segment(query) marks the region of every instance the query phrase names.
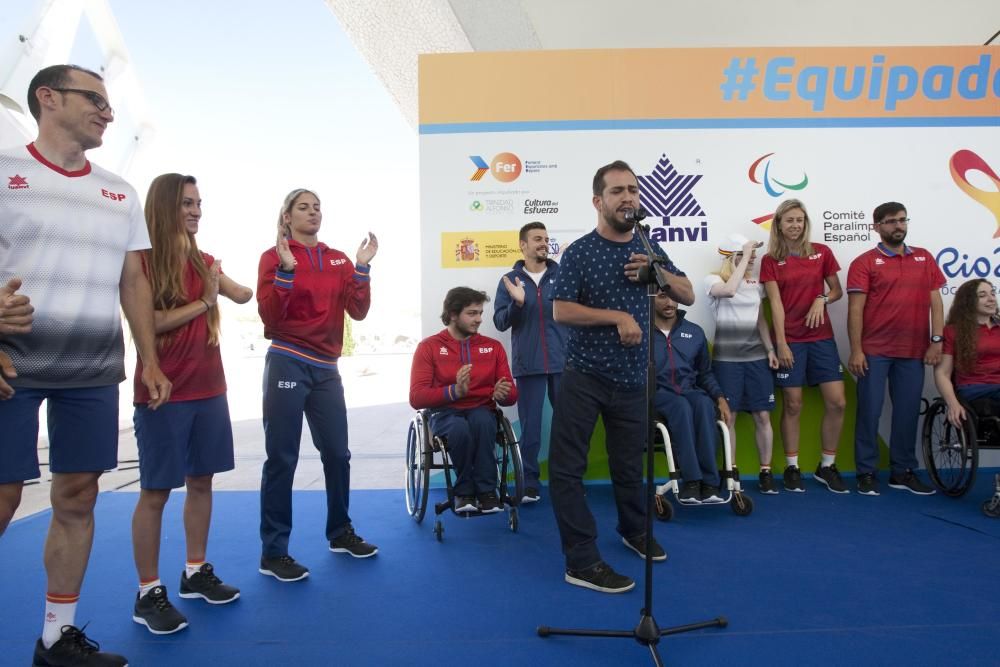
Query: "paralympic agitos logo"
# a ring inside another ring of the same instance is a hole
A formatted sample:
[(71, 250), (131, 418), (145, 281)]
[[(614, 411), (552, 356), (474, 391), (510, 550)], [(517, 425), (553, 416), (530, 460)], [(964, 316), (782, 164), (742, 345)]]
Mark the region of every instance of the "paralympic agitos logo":
[[(780, 180), (772, 174), (774, 152), (770, 152), (756, 159), (750, 166), (748, 172), (748, 178), (753, 184), (761, 185), (768, 195), (775, 198), (785, 195), (788, 191), (797, 192), (805, 189), (809, 182), (808, 175), (803, 171), (799, 182), (785, 181), (784, 177)], [(770, 229), (773, 219), (773, 212), (752, 219), (753, 223), (766, 230)]]

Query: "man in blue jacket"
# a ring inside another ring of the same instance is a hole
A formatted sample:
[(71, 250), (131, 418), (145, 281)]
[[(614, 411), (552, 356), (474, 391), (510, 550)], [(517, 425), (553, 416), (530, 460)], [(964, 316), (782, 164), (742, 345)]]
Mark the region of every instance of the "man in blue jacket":
[(667, 293), (662, 291), (655, 297), (655, 330), (653, 337), (657, 382), (657, 389), (654, 402), (657, 413), (665, 418), (676, 463), (680, 469), (683, 481), (678, 499), (681, 504), (695, 504), (723, 502), (719, 492), (720, 479), (716, 463), (716, 445), (718, 438), (716, 423), (716, 405), (723, 421), (728, 422), (730, 410), (721, 388), (713, 374), (706, 336), (701, 326), (685, 319), (685, 313)]
[(516, 262), (511, 271), (504, 275), (499, 283), (495, 300), (494, 323), (499, 332), (512, 328), (512, 369), (519, 394), (517, 405), (521, 431), (520, 449), (523, 457), (525, 492), (522, 503), (539, 501), (540, 475), (538, 458), (541, 448), (541, 425), (546, 389), (550, 403), (554, 406), (557, 387), (565, 362), (565, 328), (553, 320), (553, 287), (559, 265), (548, 257), (549, 239), (544, 223), (530, 222), (522, 227), (519, 234), (519, 243), (524, 259)]

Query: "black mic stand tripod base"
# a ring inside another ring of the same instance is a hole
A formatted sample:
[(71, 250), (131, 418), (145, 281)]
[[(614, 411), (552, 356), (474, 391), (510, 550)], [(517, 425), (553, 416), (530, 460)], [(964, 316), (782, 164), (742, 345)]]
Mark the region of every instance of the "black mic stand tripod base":
[(652, 554), (648, 541), (652, 533), (652, 521), (655, 499), (654, 472), (654, 416), (653, 397), (655, 393), (655, 367), (652, 346), (652, 337), (654, 322), (654, 298), (659, 289), (666, 287), (666, 281), (655, 268), (655, 256), (649, 241), (642, 229), (640, 218), (636, 220), (635, 231), (643, 243), (650, 264), (647, 271), (640, 274), (640, 279), (645, 276), (649, 291), (648, 308), (647, 384), (646, 389), (647, 415), (646, 462), (646, 489), (647, 503), (645, 521), (647, 541), (645, 549), (644, 603), (637, 626), (631, 630), (573, 629), (538, 626), (537, 633), (542, 638), (556, 635), (609, 638), (632, 638), (649, 649), (654, 665), (664, 667), (657, 646), (661, 637), (712, 627), (726, 627), (729, 621), (724, 617), (660, 629), (653, 615), (652, 594)]

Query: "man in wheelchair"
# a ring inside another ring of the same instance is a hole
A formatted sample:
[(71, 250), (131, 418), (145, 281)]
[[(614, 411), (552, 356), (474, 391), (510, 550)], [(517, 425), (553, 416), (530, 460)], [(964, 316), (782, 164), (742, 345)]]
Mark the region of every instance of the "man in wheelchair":
[(447, 328), (421, 341), (415, 352), (412, 364), (409, 400), (414, 409), (431, 409), (430, 428), (435, 435), (446, 439), (448, 453), (456, 471), (454, 511), (491, 513), (503, 511), (497, 492), (497, 469), (493, 453), (497, 430), (496, 405), (510, 406), (517, 402), (517, 392), (504, 348), (499, 341), (478, 334), (487, 294), (464, 286), (450, 289), (445, 298), (441, 318)]
[(719, 474), (716, 462), (717, 429), (716, 424), (716, 408), (727, 424), (730, 418), (730, 408), (712, 371), (706, 336), (701, 326), (685, 319), (685, 313), (667, 292), (661, 291), (656, 295), (654, 303), (656, 331), (653, 335), (657, 382), (657, 389), (654, 401), (657, 412), (665, 421), (670, 436), (674, 457), (678, 464), (683, 480), (677, 501), (684, 504), (721, 503)]

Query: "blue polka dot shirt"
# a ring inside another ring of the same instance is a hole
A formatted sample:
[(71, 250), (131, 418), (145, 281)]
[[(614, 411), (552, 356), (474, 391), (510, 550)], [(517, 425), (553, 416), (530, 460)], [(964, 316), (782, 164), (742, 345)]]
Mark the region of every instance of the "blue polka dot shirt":
[[(616, 242), (603, 238), (595, 230), (568, 245), (563, 255), (553, 294), (556, 300), (572, 301), (592, 308), (624, 311), (630, 313), (644, 333), (640, 345), (627, 347), (622, 345), (616, 326), (571, 326), (567, 349), (567, 363), (580, 371), (598, 376), (622, 389), (634, 389), (644, 386), (648, 339), (648, 297), (646, 284), (632, 282), (625, 276), (624, 267), (632, 253), (646, 254), (642, 243), (636, 236), (627, 242)], [(678, 276), (685, 276), (668, 258), (662, 267)], [(662, 252), (654, 243), (654, 249), (662, 256)]]

